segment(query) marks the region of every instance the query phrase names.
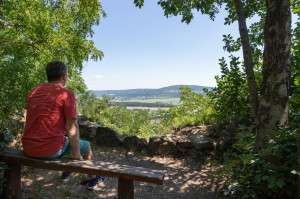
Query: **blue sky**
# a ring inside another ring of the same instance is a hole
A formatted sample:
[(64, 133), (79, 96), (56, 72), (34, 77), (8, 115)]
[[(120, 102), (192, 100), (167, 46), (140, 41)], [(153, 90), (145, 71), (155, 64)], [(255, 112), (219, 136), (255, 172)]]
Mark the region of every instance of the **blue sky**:
[(93, 39), (97, 48), (104, 52), (104, 58), (99, 62), (90, 61), (85, 64), (82, 75), (89, 90), (111, 90), (141, 88), (159, 88), (172, 85), (189, 85), (216, 86), (215, 75), (220, 75), (220, 69), (218, 61), (222, 56), (227, 57), (228, 53), (224, 52), (223, 47), (222, 35), (229, 33), (235, 36), (239, 35), (237, 24), (229, 26), (224, 25), (225, 12), (218, 14), (215, 21), (211, 21), (208, 16), (196, 13), (193, 20), (189, 25), (182, 23), (180, 16), (167, 18), (164, 15), (163, 11), (156, 1), (150, 0), (146, 0), (144, 7), (140, 9), (134, 6), (133, 0), (126, 1), (122, 0), (102, 0), (102, 5), (107, 14), (106, 18), (102, 18), (99, 26), (94, 27), (94, 33)]

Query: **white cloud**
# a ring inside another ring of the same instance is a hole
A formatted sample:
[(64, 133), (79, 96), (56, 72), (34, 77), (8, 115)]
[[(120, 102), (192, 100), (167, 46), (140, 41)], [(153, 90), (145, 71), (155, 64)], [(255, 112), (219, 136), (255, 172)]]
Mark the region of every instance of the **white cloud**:
[(112, 78), (115, 79), (119, 79), (119, 75), (112, 75)]
[(97, 74), (95, 75), (94, 76), (94, 77), (100, 79), (104, 79), (104, 76), (102, 75)]

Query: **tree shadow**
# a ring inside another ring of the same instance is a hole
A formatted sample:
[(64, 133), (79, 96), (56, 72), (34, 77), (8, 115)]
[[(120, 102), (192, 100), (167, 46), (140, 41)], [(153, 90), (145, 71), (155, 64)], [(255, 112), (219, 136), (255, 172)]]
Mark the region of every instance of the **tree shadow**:
[[(215, 168), (209, 167), (207, 163), (190, 157), (180, 157), (180, 158), (165, 156), (148, 156), (139, 152), (129, 151), (123, 148), (111, 148), (97, 147), (93, 146), (95, 160), (146, 168), (162, 171), (165, 173), (165, 180), (163, 185), (159, 185), (143, 182), (134, 181), (134, 190), (135, 198), (146, 199), (172, 198), (173, 199), (205, 199), (216, 198), (216, 192), (222, 187), (223, 181), (216, 179), (211, 179), (206, 172)], [(41, 198), (45, 199), (56, 198), (98, 198), (115, 199), (117, 194), (118, 179), (108, 177), (105, 183), (100, 185), (93, 191), (88, 191), (85, 186), (80, 185), (80, 180), (85, 175), (76, 173), (73, 175), (69, 182), (63, 184), (60, 178), (61, 172), (37, 169), (27, 167), (22, 169), (22, 192), (23, 198)]]

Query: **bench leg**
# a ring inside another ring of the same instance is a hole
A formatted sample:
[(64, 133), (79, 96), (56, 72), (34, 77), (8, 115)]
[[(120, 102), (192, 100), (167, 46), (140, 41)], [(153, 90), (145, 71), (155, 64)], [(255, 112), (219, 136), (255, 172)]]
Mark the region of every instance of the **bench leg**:
[(17, 199), (21, 198), (21, 190), (20, 192), (21, 184), (21, 165), (15, 164), (7, 164), (8, 167), (9, 168), (5, 170), (4, 175), (5, 180), (2, 194), (2, 198), (9, 199)]
[(118, 199), (134, 199), (134, 188), (133, 181), (131, 180), (127, 180), (120, 178), (118, 180)]

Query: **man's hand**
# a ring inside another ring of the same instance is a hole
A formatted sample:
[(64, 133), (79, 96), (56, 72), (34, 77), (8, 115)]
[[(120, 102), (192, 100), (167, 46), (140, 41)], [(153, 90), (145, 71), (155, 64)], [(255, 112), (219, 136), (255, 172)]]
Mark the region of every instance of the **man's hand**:
[(72, 159), (79, 160), (83, 160), (83, 157), (81, 155), (77, 156), (74, 156), (73, 154), (69, 157)]
[(79, 160), (82, 160), (82, 157), (80, 153), (80, 152), (79, 133), (77, 124), (77, 120), (73, 118), (66, 118), (66, 123), (67, 135), (72, 149), (72, 153), (71, 158)]

